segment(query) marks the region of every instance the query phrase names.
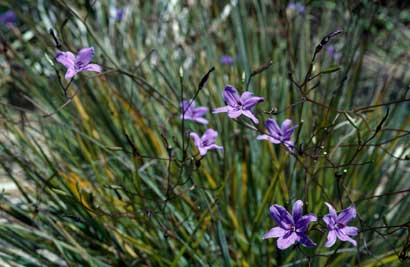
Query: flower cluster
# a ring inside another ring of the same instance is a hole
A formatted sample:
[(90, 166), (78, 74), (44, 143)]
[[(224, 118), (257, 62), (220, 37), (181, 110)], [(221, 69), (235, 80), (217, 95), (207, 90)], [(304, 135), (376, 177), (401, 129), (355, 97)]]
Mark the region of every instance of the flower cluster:
[[(275, 221), (278, 226), (270, 229), (263, 237), (263, 239), (274, 238), (278, 238), (277, 243), (277, 247), (282, 250), (286, 249), (296, 243), (299, 243), (306, 247), (314, 247), (316, 244), (307, 235), (308, 227), (311, 222), (317, 221), (317, 217), (312, 214), (303, 215), (303, 203), (300, 199), (293, 204), (292, 215), (282, 206), (275, 204), (270, 207), (270, 216)], [(347, 241), (351, 243), (355, 246), (358, 244), (350, 237), (358, 235), (358, 228), (346, 225), (356, 216), (356, 210), (354, 206), (351, 206), (345, 209), (338, 214), (331, 204), (325, 203), (329, 209), (329, 214), (325, 215), (322, 220), (324, 221), (328, 229), (327, 241), (325, 244), (326, 247), (330, 247), (334, 245), (337, 238), (343, 241)]]
[[(231, 85), (227, 85), (224, 89), (223, 94), (223, 98), (226, 106), (220, 107), (213, 110), (213, 113), (227, 113), (229, 118), (236, 119), (243, 115), (251, 120), (255, 125), (260, 122), (253, 113), (252, 110), (257, 104), (264, 101), (264, 97), (254, 96), (252, 92), (246, 91), (239, 95), (237, 89)], [(57, 53), (55, 59), (60, 63), (65, 66), (67, 70), (65, 76), (66, 80), (70, 80), (79, 73), (85, 71), (101, 72), (103, 68), (99, 65), (90, 63), (94, 53), (94, 47), (80, 49), (78, 56), (69, 51), (61, 51)], [(290, 152), (294, 152), (294, 144), (290, 138), (296, 126), (292, 126), (292, 120), (286, 119), (279, 128), (277, 121), (270, 119), (266, 119), (265, 124), (268, 134), (264, 134), (257, 136), (257, 140), (266, 140), (274, 144), (283, 144)], [(194, 100), (183, 100), (180, 105), (181, 107), (181, 119), (193, 121), (202, 124), (208, 124), (208, 120), (202, 117), (208, 112), (208, 107), (196, 107)], [(209, 127), (200, 138), (197, 133), (192, 132), (190, 135), (199, 151), (202, 157), (211, 149), (223, 149), (223, 147), (214, 144), (218, 133)]]
[[(293, 206), (291, 215), (283, 206), (275, 204), (270, 207), (270, 215), (278, 226), (271, 228), (267, 233), (263, 235), (263, 239), (274, 238), (278, 238), (277, 243), (277, 247), (282, 250), (287, 249), (297, 242), (306, 247), (313, 247), (317, 244), (307, 236), (308, 228), (310, 223), (317, 221), (317, 217), (313, 214), (303, 215), (303, 201), (297, 200)], [(223, 94), (223, 98), (226, 106), (220, 107), (213, 110), (213, 113), (227, 113), (229, 118), (236, 119), (243, 115), (251, 120), (255, 124), (260, 123), (252, 111), (257, 104), (264, 101), (264, 97), (254, 96), (252, 92), (246, 91), (239, 95), (238, 90), (231, 85), (227, 85), (224, 89)], [(358, 228), (346, 225), (356, 216), (356, 211), (355, 207), (351, 206), (342, 211), (338, 214), (331, 204), (325, 202), (330, 212), (322, 218), (328, 229), (328, 233), (326, 247), (330, 247), (334, 245), (337, 239), (350, 242), (355, 246), (358, 244), (350, 237), (358, 235)], [(90, 63), (95, 50), (91, 47), (81, 49), (76, 57), (72, 52), (58, 52), (56, 56), (56, 60), (65, 66), (67, 70), (65, 77), (68, 80), (72, 79), (78, 72), (87, 71), (101, 72), (102, 69), (100, 65)], [(290, 139), (296, 127), (290, 119), (285, 119), (280, 126), (274, 119), (269, 118), (265, 122), (266, 134), (261, 134), (256, 137), (257, 140), (265, 140), (275, 144), (283, 144), (292, 154), (294, 150), (294, 142)], [(202, 157), (211, 149), (223, 150), (223, 147), (215, 144), (218, 133), (209, 127), (200, 137), (195, 131), (189, 134)], [(208, 111), (208, 107), (197, 107), (194, 100), (184, 100), (180, 103), (181, 111), (181, 119), (195, 122), (201, 124), (207, 125), (209, 121), (203, 117)]]
[[(193, 132), (190, 133), (190, 137), (193, 139), (194, 143), (198, 150), (201, 156), (205, 156), (208, 150), (214, 149), (223, 150), (223, 147), (215, 144), (216, 139), (218, 135), (217, 131), (210, 128), (208, 128), (201, 137), (197, 133)], [(181, 114), (180, 118), (183, 120), (188, 120), (196, 122), (202, 124), (208, 124), (208, 120), (202, 117), (208, 112), (208, 107), (196, 107), (194, 100), (183, 100), (181, 103)]]
[[(231, 85), (227, 85), (224, 89), (223, 94), (223, 98), (226, 106), (213, 109), (213, 113), (227, 113), (229, 118), (236, 119), (243, 115), (245, 117), (249, 118), (255, 124), (260, 123), (252, 111), (252, 110), (257, 104), (264, 101), (264, 98), (259, 96), (254, 96), (252, 92), (246, 91), (239, 95), (237, 89)], [(292, 134), (297, 126), (293, 126), (290, 119), (285, 120), (280, 127), (276, 121), (272, 119), (266, 119), (265, 124), (268, 134), (264, 134), (257, 136), (257, 140), (266, 140), (274, 144), (283, 144), (290, 152), (294, 152), (294, 144), (291, 138)], [(208, 110), (206, 107), (196, 107), (195, 102), (192, 100), (188, 101), (184, 99), (181, 103), (181, 119), (194, 121), (203, 124), (208, 124), (208, 120), (203, 117)], [(190, 135), (199, 151), (201, 156), (205, 155), (209, 149), (222, 149), (222, 147), (214, 144), (217, 134), (217, 132), (211, 129), (208, 129), (201, 138), (195, 133), (191, 133)]]

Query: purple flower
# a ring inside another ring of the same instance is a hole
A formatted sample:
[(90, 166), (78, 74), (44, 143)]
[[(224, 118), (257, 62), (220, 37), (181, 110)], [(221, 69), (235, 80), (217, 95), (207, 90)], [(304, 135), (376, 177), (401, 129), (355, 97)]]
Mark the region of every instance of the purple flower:
[(208, 150), (212, 149), (216, 149), (223, 150), (223, 147), (218, 145), (214, 144), (218, 134), (215, 130), (211, 129), (207, 129), (204, 134), (200, 137), (194, 132), (190, 132), (190, 136), (193, 140), (199, 151), (201, 156), (204, 156), (207, 152)]
[(195, 102), (191, 100), (192, 101), (188, 101), (184, 100), (181, 103), (182, 114), (181, 115), (181, 119), (196, 121), (196, 122), (204, 124), (208, 124), (208, 120), (204, 118), (202, 118), (203, 115), (208, 112), (208, 108), (206, 107), (195, 107)]
[(90, 64), (91, 59), (94, 54), (94, 47), (89, 48), (84, 48), (80, 50), (77, 56), (70, 52), (69, 51), (65, 52), (58, 52), (56, 56), (56, 60), (60, 63), (64, 65), (67, 69), (65, 77), (68, 81), (78, 73), (84, 71), (89, 71), (100, 72), (102, 71), (102, 67), (96, 64)]
[(12, 11), (10, 10), (5, 12), (0, 15), (0, 23), (5, 24), (8, 26), (9, 26), (16, 23), (16, 14)]
[(297, 126), (292, 126), (292, 121), (289, 119), (284, 120), (280, 128), (276, 120), (271, 119), (267, 119), (265, 122), (265, 126), (269, 133), (270, 134), (265, 134), (257, 136), (257, 140), (266, 140), (274, 144), (284, 144), (290, 152), (293, 152), (294, 148), (294, 143), (290, 139), (292, 134)]
[(262, 97), (253, 96), (253, 93), (246, 91), (240, 96), (239, 95), (236, 88), (228, 84), (225, 88), (223, 93), (224, 101), (227, 106), (214, 109), (213, 113), (227, 112), (229, 117), (235, 119), (242, 115), (243, 115), (251, 119), (256, 124), (258, 124), (258, 120), (251, 111), (251, 110), (255, 105), (264, 100), (264, 98)]
[(270, 229), (263, 237), (263, 239), (274, 238), (278, 238), (277, 243), (277, 247), (282, 250), (286, 249), (292, 245), (297, 242), (301, 244), (306, 247), (312, 247), (316, 245), (306, 234), (308, 229), (308, 225), (312, 222), (317, 220), (316, 216), (312, 214), (309, 214), (302, 216), (303, 208), (302, 210), (303, 204), (302, 200), (297, 200), (293, 205), (292, 214), (291, 216), (286, 209), (279, 205), (272, 205), (270, 208), (270, 214), (271, 218), (275, 221), (278, 226)]
[(117, 21), (121, 21), (124, 15), (124, 9), (122, 8), (118, 8), (117, 10), (116, 8), (115, 19)]
[(329, 210), (329, 214), (325, 215), (323, 219), (327, 226), (329, 231), (327, 238), (327, 242), (325, 244), (326, 247), (330, 247), (334, 245), (338, 237), (342, 241), (347, 241), (352, 243), (355, 247), (358, 243), (349, 236), (356, 236), (358, 233), (358, 228), (354, 227), (348, 226), (347, 225), (352, 219), (356, 217), (356, 210), (354, 206), (351, 206), (341, 211), (339, 215), (337, 215), (336, 211), (331, 204), (325, 202)]
[(289, 10), (293, 10), (299, 13), (300, 14), (306, 13), (305, 12), (305, 6), (303, 4), (298, 2), (298, 3), (291, 2), (287, 5), (287, 9)]
[(220, 62), (223, 64), (228, 65), (232, 65), (234, 61), (234, 60), (231, 56), (227, 55), (223, 55), (222, 57), (221, 55)]
[(336, 50), (334, 46), (332, 45), (328, 45), (326, 49), (327, 54), (334, 60), (337, 60), (341, 58), (342, 54), (340, 52), (336, 52)]

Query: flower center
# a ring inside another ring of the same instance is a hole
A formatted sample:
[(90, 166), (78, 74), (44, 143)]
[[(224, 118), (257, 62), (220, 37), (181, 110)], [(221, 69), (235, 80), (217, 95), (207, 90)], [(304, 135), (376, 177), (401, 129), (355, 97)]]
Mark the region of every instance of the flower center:
[(205, 141), (202, 141), (202, 146), (204, 147), (209, 145), (209, 143), (206, 139)]
[(78, 61), (77, 63), (76, 61), (75, 68), (75, 69), (79, 70), (83, 68), (85, 65), (82, 61)]
[(336, 225), (335, 223), (335, 228), (340, 229), (345, 227), (345, 225), (341, 223), (337, 223)]

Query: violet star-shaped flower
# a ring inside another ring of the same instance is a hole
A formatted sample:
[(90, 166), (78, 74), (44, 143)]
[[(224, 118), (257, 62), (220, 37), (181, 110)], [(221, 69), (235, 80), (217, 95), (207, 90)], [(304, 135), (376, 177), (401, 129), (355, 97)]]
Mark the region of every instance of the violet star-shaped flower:
[(4, 24), (8, 26), (9, 26), (16, 23), (16, 14), (12, 11), (10, 10), (5, 12), (0, 15), (0, 23)]
[(277, 247), (282, 250), (286, 249), (295, 243), (299, 243), (306, 247), (312, 247), (316, 245), (306, 234), (310, 222), (316, 221), (317, 217), (313, 214), (309, 214), (302, 216), (303, 210), (303, 203), (301, 200), (297, 200), (294, 204), (292, 210), (292, 216), (286, 209), (279, 205), (272, 205), (270, 208), (270, 215), (272, 219), (276, 222), (278, 226), (270, 229), (263, 237), (263, 239), (274, 238), (278, 238), (277, 243)]
[(94, 54), (94, 47), (89, 48), (84, 48), (80, 50), (77, 56), (70, 52), (69, 51), (65, 52), (58, 52), (56, 56), (56, 60), (67, 68), (67, 71), (65, 75), (66, 80), (70, 80), (72, 78), (78, 73), (84, 71), (89, 71), (100, 72), (102, 71), (102, 67), (96, 64), (89, 64)]
[(254, 106), (260, 102), (264, 101), (264, 97), (253, 96), (253, 92), (246, 91), (239, 96), (237, 89), (230, 85), (227, 85), (224, 89), (223, 95), (225, 103), (227, 104), (227, 106), (214, 109), (213, 113), (227, 112), (229, 117), (235, 119), (242, 115), (243, 115), (249, 118), (256, 124), (258, 124), (258, 119), (254, 115), (251, 110)]
[(298, 3), (290, 2), (287, 7), (288, 10), (293, 10), (300, 14), (304, 14), (305, 12), (305, 7), (302, 3)]
[(278, 122), (277, 124), (276, 120), (271, 119), (267, 119), (265, 122), (265, 126), (269, 133), (270, 134), (265, 134), (257, 136), (257, 140), (266, 140), (274, 144), (284, 144), (287, 148), (289, 151), (293, 152), (294, 148), (294, 143), (290, 140), (292, 133), (293, 135), (294, 129), (298, 126), (292, 126), (292, 121), (289, 119), (284, 120), (281, 126), (279, 128)]
[(356, 217), (356, 211), (355, 207), (351, 206), (341, 211), (339, 215), (337, 215), (336, 211), (332, 205), (325, 202), (329, 210), (329, 214), (324, 216), (323, 219), (327, 226), (329, 231), (327, 238), (327, 242), (325, 244), (326, 247), (330, 247), (334, 245), (337, 238), (343, 241), (347, 241), (352, 243), (355, 247), (358, 243), (349, 236), (356, 236), (358, 233), (358, 228), (347, 225), (352, 219)]
[(209, 112), (207, 107), (195, 107), (195, 102), (191, 100), (192, 101), (188, 101), (184, 100), (181, 103), (182, 114), (181, 115), (181, 119), (190, 120), (203, 124), (208, 124), (208, 120), (202, 117), (205, 113)]
[(224, 56), (221, 56), (220, 60), (221, 64), (228, 65), (232, 65), (234, 61), (234, 60), (231, 56), (227, 55), (222, 55)]
[(334, 60), (336, 60), (336, 61), (340, 59), (342, 55), (341, 53), (336, 51), (336, 48), (332, 45), (328, 45), (326, 49), (327, 54)]
[(120, 21), (121, 21), (124, 15), (124, 10), (125, 12), (124, 8), (117, 8), (115, 12), (115, 20), (119, 22)]
[(212, 149), (216, 149), (223, 150), (223, 147), (218, 145), (214, 144), (218, 134), (215, 130), (211, 129), (207, 129), (204, 134), (200, 138), (199, 135), (194, 132), (190, 132), (190, 137), (194, 140), (194, 144), (195, 144), (199, 151), (201, 156), (204, 156), (207, 152), (208, 150)]

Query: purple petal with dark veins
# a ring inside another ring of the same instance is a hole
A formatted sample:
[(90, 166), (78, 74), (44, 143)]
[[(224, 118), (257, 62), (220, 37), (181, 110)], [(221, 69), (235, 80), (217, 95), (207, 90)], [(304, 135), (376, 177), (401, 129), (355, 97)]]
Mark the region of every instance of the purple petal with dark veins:
[(206, 130), (201, 138), (202, 143), (209, 145), (214, 144), (215, 141), (218, 135), (217, 131), (214, 130), (210, 128)]
[(339, 214), (337, 217), (337, 223), (340, 223), (345, 225), (354, 218), (356, 217), (356, 211), (355, 207), (351, 206), (345, 209), (341, 212)]
[(270, 135), (278, 139), (281, 135), (281, 131), (280, 128), (275, 120), (268, 118), (265, 122), (265, 126), (268, 131), (269, 131)]
[(80, 50), (75, 60), (75, 64), (79, 66), (84, 67), (89, 64), (94, 54), (94, 48), (92, 47), (88, 48), (84, 48)]
[(316, 246), (316, 243), (311, 240), (307, 235), (303, 234), (299, 234), (299, 244), (300, 242), (303, 246), (308, 247), (312, 247)]
[(335, 220), (337, 216), (337, 215), (336, 211), (333, 206), (329, 203), (325, 202), (325, 205), (328, 207), (329, 211), (329, 215), (333, 217)]
[(293, 219), (289, 213), (286, 209), (279, 205), (275, 204), (270, 207), (270, 214), (273, 220), (281, 227), (287, 229), (293, 225), (294, 223)]
[(296, 222), (302, 217), (303, 209), (303, 202), (301, 200), (297, 200), (293, 205), (292, 212), (292, 216), (294, 221)]
[(224, 89), (223, 95), (224, 99), (225, 102), (230, 106), (235, 107), (239, 106), (240, 98), (238, 94), (237, 89), (230, 85), (227, 85)]
[(245, 100), (247, 101), (242, 102), (244, 109), (250, 109), (260, 102), (264, 101), (264, 98), (262, 97), (251, 97), (249, 98)]

